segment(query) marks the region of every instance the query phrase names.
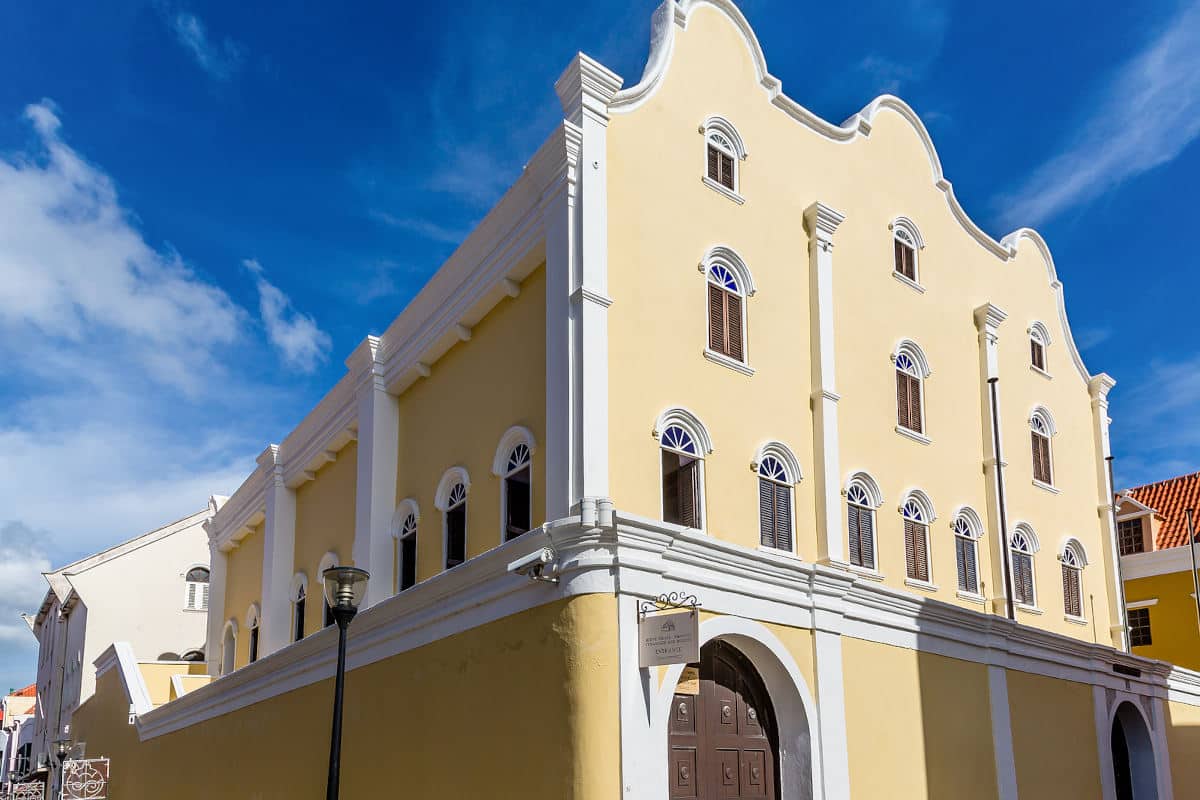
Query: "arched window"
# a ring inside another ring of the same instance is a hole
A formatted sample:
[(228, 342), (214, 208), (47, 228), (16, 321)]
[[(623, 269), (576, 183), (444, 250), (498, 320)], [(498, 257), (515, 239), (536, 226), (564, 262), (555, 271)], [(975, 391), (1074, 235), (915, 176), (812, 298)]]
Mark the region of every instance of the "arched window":
[(451, 569), (465, 562), (467, 550), (467, 497), (470, 486), (470, 480), (465, 468), (456, 466), (449, 469), (442, 477), (435, 495), (435, 506), (443, 515), (444, 539), (444, 564), (446, 569)]
[(906, 575), (909, 580), (930, 584), (929, 541), (929, 526), (933, 520), (933, 511), (927, 497), (922, 492), (914, 491), (908, 495), (900, 509), (903, 520), (906, 562)]
[(1082, 570), (1086, 563), (1081, 546), (1076, 540), (1069, 540), (1060, 555), (1064, 600), (1064, 611), (1067, 616), (1083, 619)]
[(778, 443), (771, 443), (761, 448), (755, 460), (755, 469), (758, 477), (760, 530), (761, 546), (792, 552), (794, 547), (793, 522), (794, 515), (793, 487), (800, 477), (798, 464), (789, 449)]
[(875, 510), (881, 503), (881, 494), (873, 480), (862, 474), (851, 477), (846, 489), (848, 537), (848, 556), (850, 564), (869, 570), (876, 570)]
[(305, 619), (307, 588), (307, 577), (302, 573), (297, 573), (293, 578), (291, 587), (292, 619), (292, 641), (299, 641), (305, 637)]
[(919, 434), (922, 439), (925, 432), (924, 409), (925, 404), (923, 395), (924, 381), (931, 372), (923, 352), (914, 342), (904, 340), (897, 348), (892, 357), (895, 369), (897, 408), (897, 431)]
[[(329, 551), (322, 556), (318, 566), (317, 575), (319, 583), (324, 587), (324, 575), (325, 571), (341, 564), (337, 554), (333, 551)], [(328, 627), (334, 624), (336, 620), (333, 613), (333, 610), (325, 600), (325, 594), (322, 587), (321, 596), (323, 612), (322, 621), (323, 627)]]
[(257, 603), (252, 603), (247, 612), (246, 622), (246, 626), (249, 632), (249, 649), (248, 662), (253, 663), (258, 659), (259, 645), (260, 610)]
[(1031, 357), (1031, 366), (1038, 371), (1045, 373), (1047, 369), (1046, 352), (1050, 342), (1049, 334), (1045, 326), (1040, 322), (1034, 322), (1029, 329)]
[(237, 623), (235, 619), (231, 619), (226, 622), (222, 637), (221, 670), (221, 675), (230, 674), (235, 668), (236, 658)]
[(502, 540), (507, 541), (527, 532), (532, 526), (533, 491), (532, 474), (532, 455), (536, 447), (532, 432), (521, 426), (513, 426), (502, 437), (493, 462), (493, 473), (501, 478), (501, 514)]
[(738, 166), (740, 161), (746, 157), (745, 148), (739, 135), (730, 122), (721, 117), (716, 116), (708, 118), (702, 128), (705, 136), (706, 169), (705, 182), (714, 187), (722, 189), (739, 200), (740, 183)]
[(919, 287), (918, 251), (924, 247), (924, 243), (919, 231), (914, 223), (906, 217), (897, 217), (890, 225), (893, 235), (894, 257), (894, 273), (907, 282)]
[(743, 293), (731, 269), (722, 264), (716, 263), (711, 265), (708, 273), (709, 349), (740, 362), (744, 361)]
[(185, 610), (204, 610), (208, 609), (209, 597), (210, 573), (208, 568), (200, 566), (189, 569), (185, 577)]
[(703, 461), (693, 435), (680, 425), (671, 425), (661, 434), (662, 467), (663, 517), (665, 521), (698, 529), (702, 524), (700, 507), (702, 492), (702, 471)]
[(396, 569), (397, 591), (403, 591), (416, 585), (417, 535), (419, 511), (414, 500), (407, 499), (399, 505), (397, 512), (399, 523), (394, 532), (397, 540), (396, 549), (397, 564)]
[(1048, 486), (1053, 486), (1053, 470), (1051, 444), (1051, 439), (1055, 432), (1053, 421), (1045, 409), (1039, 408), (1034, 410), (1030, 418), (1032, 463), (1033, 463), (1033, 478), (1035, 482)]
[(973, 595), (981, 595), (978, 570), (978, 541), (982, 533), (982, 528), (979, 518), (972, 509), (964, 508), (956, 515), (952, 524), (955, 540), (956, 561), (959, 591)]
[(1011, 569), (1014, 599), (1017, 604), (1032, 607), (1036, 607), (1036, 588), (1033, 556), (1037, 549), (1037, 541), (1031, 529), (1022, 524), (1018, 524), (1010, 538)]

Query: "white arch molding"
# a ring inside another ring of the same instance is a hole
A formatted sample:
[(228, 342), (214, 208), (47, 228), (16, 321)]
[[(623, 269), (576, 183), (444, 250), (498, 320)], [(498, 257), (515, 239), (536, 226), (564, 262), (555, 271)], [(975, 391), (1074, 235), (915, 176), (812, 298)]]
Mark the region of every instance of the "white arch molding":
[[(778, 638), (760, 623), (739, 617), (725, 615), (702, 621), (699, 628), (701, 646), (711, 641), (721, 640), (735, 647), (751, 662), (762, 678), (774, 710), (778, 728), (778, 755), (780, 762), (780, 783), (778, 794), (779, 800), (811, 800), (822, 795), (816, 788), (822, 785), (816, 706), (811, 692), (792, 655)], [(667, 667), (662, 681), (652, 698), (650, 728), (646, 754), (650, 764), (661, 765), (654, 789), (645, 793), (646, 797), (666, 797), (668, 792), (669, 722), (674, 693), (684, 666), (680, 664)]]
[(449, 506), (449, 494), (455, 486), (461, 483), (469, 495), (470, 488), (470, 478), (465, 468), (461, 466), (453, 466), (446, 471), (439, 482), (435, 495), (435, 507), (438, 511), (445, 512)]
[[(1161, 740), (1165, 735), (1160, 717), (1158, 728), (1152, 724), (1141, 704), (1141, 697), (1119, 691), (1111, 702), (1107, 717), (1106, 739), (1111, 736), (1114, 726), (1120, 724), (1125, 737), (1129, 756), (1134, 800), (1155, 800), (1171, 796), (1168, 786), (1170, 762), (1166, 752), (1166, 742)], [(1113, 767), (1110, 749), (1107, 759), (1103, 759), (1110, 774)], [(1105, 776), (1113, 781), (1114, 775)]]
[(526, 427), (518, 425), (510, 427), (502, 436), (495, 453), (492, 468), (493, 475), (500, 477), (504, 476), (506, 472), (510, 453), (518, 444), (525, 444), (528, 448), (531, 455), (536, 452), (537, 446), (536, 440), (532, 432)]
[(680, 407), (675, 407), (664, 410), (657, 419), (652, 434), (655, 439), (659, 439), (663, 431), (673, 424), (677, 424), (690, 434), (702, 452), (698, 454), (702, 457), (713, 452), (713, 443), (706, 428), (696, 415), (686, 408)]
[(339, 565), (339, 559), (337, 553), (333, 551), (328, 551), (322, 557), (318, 565), (317, 578), (319, 584), (324, 586), (324, 572), (333, 567)]
[(717, 133), (721, 135), (729, 142), (735, 156), (740, 160), (744, 160), (748, 155), (744, 142), (736, 128), (728, 119), (720, 115), (712, 115), (707, 117), (700, 129), (707, 140), (710, 133)]
[(403, 529), (404, 522), (411, 514), (419, 525), (420, 519), (420, 513), (419, 506), (416, 500), (410, 497), (403, 500), (398, 504), (391, 521), (390, 530), (390, 535), (394, 538), (398, 538)]
[(868, 498), (873, 509), (878, 509), (883, 505), (884, 497), (877, 481), (867, 471), (855, 471), (850, 474), (842, 490), (843, 498), (847, 495), (852, 485), (860, 486)]
[(732, 272), (738, 283), (741, 293), (746, 297), (751, 297), (755, 295), (757, 290), (752, 274), (744, 260), (734, 249), (728, 246), (719, 244), (710, 248), (705, 254), (699, 265), (699, 269), (707, 278), (712, 266), (719, 264), (724, 266)]
[(756, 452), (750, 466), (751, 470), (757, 474), (759, 466), (766, 457), (773, 456), (781, 462), (788, 474), (788, 481), (793, 484), (798, 483), (803, 479), (803, 473), (799, 462), (791, 449), (781, 442), (777, 441), (768, 441), (761, 445)]

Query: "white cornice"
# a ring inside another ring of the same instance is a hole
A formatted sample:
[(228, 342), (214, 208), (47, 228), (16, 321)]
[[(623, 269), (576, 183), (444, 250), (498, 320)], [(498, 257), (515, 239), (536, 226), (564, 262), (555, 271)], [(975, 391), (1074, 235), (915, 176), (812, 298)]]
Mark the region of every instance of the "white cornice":
[(1190, 571), (1192, 562), (1189, 548), (1185, 545), (1164, 549), (1121, 556), (1121, 570), (1123, 579), (1127, 581), (1159, 575)]
[(624, 79), (584, 53), (577, 53), (555, 84), (555, 89), (563, 109), (565, 118), (577, 125), (582, 124), (582, 113), (587, 111), (604, 120), (608, 120), (608, 105), (623, 83)]
[(985, 331), (994, 334), (998, 328), (1007, 318), (1007, 313), (998, 307), (990, 303), (985, 303), (974, 310), (975, 324), (980, 331)]

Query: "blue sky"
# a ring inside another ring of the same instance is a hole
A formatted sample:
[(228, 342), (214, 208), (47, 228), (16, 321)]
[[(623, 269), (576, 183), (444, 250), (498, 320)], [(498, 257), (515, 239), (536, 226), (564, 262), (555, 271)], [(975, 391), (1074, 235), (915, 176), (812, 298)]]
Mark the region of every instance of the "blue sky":
[[(5, 6), (0, 19), (0, 434), (0, 690), (33, 680), (33, 642), (15, 614), (35, 609), (46, 587), (37, 573), (199, 509), (209, 493), (233, 491), (267, 442), (279, 440), (343, 372), (342, 361), (367, 332), (380, 332), (504, 190), (560, 117), (552, 83), (577, 49), (586, 51), (634, 83), (642, 71), (655, 1), (400, 4), (135, 2), (96, 4), (46, 0)], [(1165, 477), (1200, 466), (1200, 358), (1188, 325), (1198, 285), (1191, 189), (1200, 170), (1200, 1), (1089, 5), (1018, 2), (988, 4), (898, 0), (842, 4), (747, 0), (742, 4), (786, 93), (828, 120), (841, 121), (882, 92), (898, 93), (924, 117), (963, 207), (994, 237), (1026, 224), (1039, 228), (1053, 248), (1077, 340), (1090, 370), (1114, 374), (1113, 429), (1120, 485)]]

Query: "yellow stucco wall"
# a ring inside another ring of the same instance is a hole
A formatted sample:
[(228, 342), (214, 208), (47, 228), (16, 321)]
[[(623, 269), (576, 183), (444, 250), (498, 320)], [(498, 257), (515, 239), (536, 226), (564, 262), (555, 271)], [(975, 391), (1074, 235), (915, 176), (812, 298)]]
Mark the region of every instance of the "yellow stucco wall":
[(533, 525), (544, 522), (545, 496), (544, 435), (545, 427), (545, 269), (541, 266), (522, 283), (519, 297), (503, 299), (473, 330), (471, 340), (457, 344), (433, 366), (431, 376), (417, 382), (399, 398), (400, 428), (397, 499), (416, 498), (421, 514), (418, 530), (418, 581), (441, 572), (444, 565), (443, 517), (433, 504), (441, 475), (452, 466), (464, 466), (470, 478), (467, 517), (467, 554), (469, 559), (501, 543), (500, 479), (492, 474), (493, 460), (501, 437), (512, 425), (525, 425), (534, 435), (539, 445), (533, 456)]
[(246, 632), (246, 615), (251, 603), (261, 603), (260, 590), (262, 579), (264, 528), (260, 523), (228, 556), (226, 580), (224, 620), (234, 619), (237, 623), (238, 633), (236, 646), (235, 667), (239, 667), (249, 662), (249, 637)]
[(1157, 603), (1149, 607), (1152, 644), (1133, 648), (1133, 652), (1144, 657), (1159, 659), (1192, 669), (1200, 669), (1200, 631), (1198, 627), (1193, 578), (1189, 571), (1182, 571), (1125, 581), (1126, 603), (1156, 599)]
[(189, 677), (198, 677), (205, 671), (205, 664), (197, 662), (138, 662), (138, 669), (149, 691), (151, 703), (156, 706), (163, 704), (173, 698), (172, 687), (172, 677), (176, 676)]
[[(347, 676), (341, 793), (344, 798), (376, 797), (380, 787), (402, 785), (404, 797), (609, 800), (620, 795), (616, 611), (613, 597), (596, 595), (552, 603), (430, 644), (413, 651), (351, 671)], [(88, 753), (112, 757), (112, 797), (134, 800), (233, 798), (268, 800), (311, 796), (325, 781), (328, 750), (327, 728), (333, 680), (326, 680), (139, 745), (126, 722), (128, 702), (114, 670), (101, 678), (97, 695), (77, 713), (74, 736), (88, 742)]]
[(1166, 706), (1167, 720), (1167, 738), (1173, 787), (1177, 798), (1191, 797), (1200, 785), (1200, 758), (1195, 757), (1200, 753), (1200, 708), (1175, 702), (1167, 702)]
[(994, 754), (992, 743), (986, 667), (979, 664), (843, 637), (843, 654), (847, 739), (852, 797), (867, 800), (878, 798), (988, 798), (997, 796)]
[(1092, 691), (1091, 686), (1010, 670), (1007, 675), (1013, 748), (1019, 794), (1022, 800), (1067, 800), (1071, 798), (1090, 800), (1101, 796)]
[(305, 608), (305, 629), (306, 635), (322, 628), (324, 605), (318, 569), (322, 557), (328, 552), (333, 551), (341, 564), (353, 564), (352, 552), (355, 532), (357, 460), (357, 442), (351, 442), (338, 453), (336, 460), (317, 472), (315, 478), (299, 487), (296, 492), (296, 522), (294, 552), (294, 572), (304, 572), (308, 579), (308, 599)]
[[(887, 584), (905, 589), (902, 525), (897, 509), (906, 490), (920, 487), (931, 497), (938, 517), (931, 527), (932, 575), (937, 599), (982, 608), (958, 597), (951, 522), (958, 507), (969, 504), (987, 521), (987, 494), (982, 468), (986, 426), (974, 308), (991, 301), (1010, 314), (1000, 331), (1001, 397), (1011, 521), (1030, 521), (1042, 543), (1036, 569), (1040, 616), (1024, 615), (1021, 621), (1084, 639), (1106, 641), (1108, 613), (1098, 516), (1097, 456), (1087, 384), (1072, 362), (1046, 267), (1033, 244), (1024, 241), (1010, 264), (985, 250), (953, 216), (943, 192), (935, 188), (929, 158), (914, 128), (893, 110), (880, 111), (868, 138), (837, 144), (780, 113), (760, 87), (749, 51), (732, 22), (712, 7), (698, 6), (676, 38), (672, 61), (657, 91), (635, 112), (614, 114), (608, 128), (609, 164), (610, 415), (611, 487), (618, 507), (656, 518), (661, 515), (659, 454), (650, 430), (662, 409), (680, 405), (694, 411), (711, 433), (715, 451), (705, 460), (708, 533), (750, 547), (758, 543), (756, 483), (748, 466), (759, 444), (776, 438), (793, 448), (805, 474), (796, 495), (798, 555), (810, 560), (816, 555), (811, 395), (809, 239), (802, 226), (803, 210), (818, 199), (847, 215), (835, 238), (833, 261), (841, 481), (854, 470), (869, 470), (881, 485), (885, 501), (878, 513), (878, 553)], [(745, 259), (758, 290), (747, 302), (749, 377), (704, 359), (706, 332), (705, 278), (696, 265), (715, 244), (729, 245)], [(902, 337), (922, 345), (933, 369), (926, 388), (928, 446), (896, 433), (894, 370), (889, 357)], [(750, 154), (740, 165), (741, 206), (703, 184), (704, 140), (698, 129), (709, 114), (721, 114), (735, 124)], [(1056, 553), (1067, 535), (1080, 538), (1093, 565), (1084, 573), (1086, 627), (1065, 621)], [(1028, 420), (1035, 403), (1049, 407), (1059, 427), (1053, 446), (1058, 495), (1033, 486)], [(923, 294), (893, 278), (891, 220), (901, 214), (915, 219), (927, 245), (919, 257)], [(1031, 371), (1027, 328), (1036, 320), (1050, 329), (1049, 379)], [(985, 537), (980, 559), (986, 594), (997, 596), (988, 555), (994, 535)]]

